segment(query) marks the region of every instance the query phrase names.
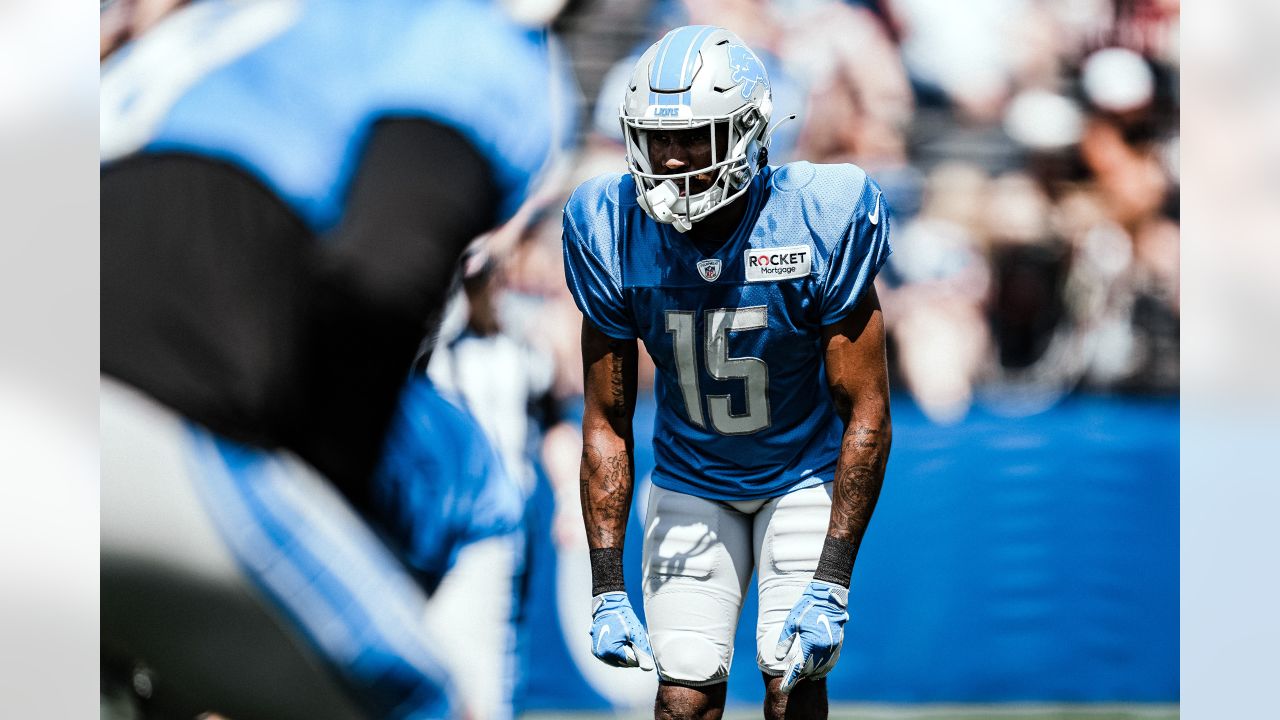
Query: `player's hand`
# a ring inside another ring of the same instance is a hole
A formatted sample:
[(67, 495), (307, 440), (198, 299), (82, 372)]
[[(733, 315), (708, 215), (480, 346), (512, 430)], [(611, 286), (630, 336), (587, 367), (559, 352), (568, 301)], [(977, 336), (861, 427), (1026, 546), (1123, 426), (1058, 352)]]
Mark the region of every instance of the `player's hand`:
[(786, 619), (775, 651), (775, 658), (788, 661), (780, 690), (787, 695), (801, 678), (819, 679), (826, 676), (838, 660), (844, 636), (843, 628), (849, 617), (847, 610), (848, 589), (840, 586), (814, 580), (810, 583)]
[(617, 667), (637, 667), (650, 672), (655, 668), (647, 633), (637, 617), (625, 592), (607, 592), (594, 597), (591, 629), (592, 651), (597, 658), (610, 665)]

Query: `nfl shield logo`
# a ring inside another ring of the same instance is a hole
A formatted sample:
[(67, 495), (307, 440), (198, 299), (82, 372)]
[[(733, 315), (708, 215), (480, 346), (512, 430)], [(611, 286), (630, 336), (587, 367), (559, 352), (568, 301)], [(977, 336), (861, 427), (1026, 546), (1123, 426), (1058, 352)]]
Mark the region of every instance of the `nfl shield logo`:
[(721, 259), (708, 259), (697, 262), (697, 268), (701, 277), (708, 282), (713, 282), (720, 276), (721, 270)]

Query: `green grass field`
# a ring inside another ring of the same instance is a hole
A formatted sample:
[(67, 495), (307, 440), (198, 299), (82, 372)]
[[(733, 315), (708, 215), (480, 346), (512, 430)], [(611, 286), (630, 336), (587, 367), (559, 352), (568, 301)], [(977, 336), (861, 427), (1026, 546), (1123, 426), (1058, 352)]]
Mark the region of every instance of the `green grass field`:
[[(1075, 705), (1053, 704), (1019, 704), (989, 705), (839, 705), (831, 707), (829, 720), (1176, 720), (1179, 716), (1178, 706), (1174, 704), (1103, 704)], [(653, 717), (650, 712), (618, 714), (604, 713), (571, 713), (538, 712), (521, 714), (521, 720), (642, 720)], [(723, 720), (747, 720), (761, 717), (760, 710), (741, 708), (727, 710)]]

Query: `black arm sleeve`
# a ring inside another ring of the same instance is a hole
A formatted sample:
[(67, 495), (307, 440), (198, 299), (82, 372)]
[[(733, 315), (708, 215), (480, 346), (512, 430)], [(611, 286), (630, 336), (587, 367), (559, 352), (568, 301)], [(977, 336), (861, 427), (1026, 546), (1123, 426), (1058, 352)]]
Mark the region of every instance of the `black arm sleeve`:
[(367, 481), (378, 460), (386, 427), (429, 320), (438, 317), (461, 253), (470, 240), (493, 225), (500, 197), (487, 161), (454, 130), (420, 119), (392, 119), (379, 122), (373, 129), (352, 186), (343, 222), (321, 241), (315, 254), (304, 346), (299, 415), (289, 444), (331, 479), (358, 508), (367, 506)]

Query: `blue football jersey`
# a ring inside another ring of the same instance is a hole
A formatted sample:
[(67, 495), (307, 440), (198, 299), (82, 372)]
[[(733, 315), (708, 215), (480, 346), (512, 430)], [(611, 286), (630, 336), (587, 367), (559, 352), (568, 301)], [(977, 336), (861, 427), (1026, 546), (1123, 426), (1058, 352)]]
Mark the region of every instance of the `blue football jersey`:
[(423, 118), (454, 128), (491, 163), (505, 215), (513, 213), (554, 142), (562, 142), (566, 116), (550, 89), (564, 71), (551, 60), (543, 33), (520, 27), (505, 17), (498, 3), (481, 0), (252, 0), (206, 0), (178, 10), (146, 34), (109, 57), (102, 67), (100, 145), (103, 163), (138, 152), (181, 152), (222, 160), (245, 170), (278, 195), (316, 232), (337, 224), (356, 163), (372, 123), (383, 118)]
[(821, 344), (823, 326), (837, 322), (854, 308), (889, 255), (889, 209), (878, 186), (857, 166), (795, 163), (760, 171), (746, 196), (749, 207), (739, 228), (719, 250), (705, 257), (686, 236), (649, 218), (636, 202), (634, 182), (629, 175), (605, 175), (585, 182), (573, 193), (564, 211), (564, 248), (567, 283), (587, 321), (610, 337), (642, 339), (657, 368), (654, 485), (711, 499), (734, 500), (769, 497), (832, 480), (843, 430), (826, 385)]
[(393, 539), (429, 590), (433, 590), (466, 544), (519, 530), (523, 522), (525, 496), (518, 481), (506, 472), (497, 453), (476, 420), (467, 411), (441, 394), (428, 378), (422, 377), (411, 380), (404, 388), (388, 434), (382, 461), (374, 476), (372, 496), (379, 526)]

